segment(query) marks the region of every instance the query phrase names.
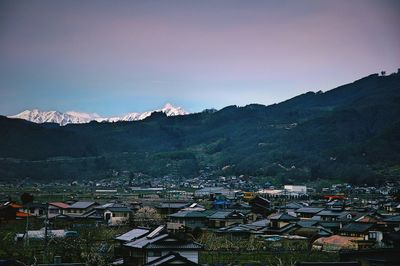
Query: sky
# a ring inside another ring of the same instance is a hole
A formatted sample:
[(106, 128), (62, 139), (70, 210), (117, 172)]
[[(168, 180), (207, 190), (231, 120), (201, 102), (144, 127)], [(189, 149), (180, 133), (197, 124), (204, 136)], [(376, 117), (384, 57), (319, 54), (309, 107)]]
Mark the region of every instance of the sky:
[(130, 112), (152, 110), (170, 102), (191, 112), (196, 112), (208, 108), (220, 108), (233, 104), (241, 106), (252, 103), (271, 104), (279, 102), (308, 91), (328, 90), (370, 74), (385, 70), (389, 73), (397, 71), (400, 66), (400, 0), (343, 0), (327, 1), (305, 0), (255, 1), (217, 0), (213, 1), (175, 0), (111, 1), (43, 0), (39, 1), (1, 0), (0, 5), (0, 114), (11, 115), (27, 109), (37, 108), (44, 110), (95, 112), (103, 116), (119, 115)]

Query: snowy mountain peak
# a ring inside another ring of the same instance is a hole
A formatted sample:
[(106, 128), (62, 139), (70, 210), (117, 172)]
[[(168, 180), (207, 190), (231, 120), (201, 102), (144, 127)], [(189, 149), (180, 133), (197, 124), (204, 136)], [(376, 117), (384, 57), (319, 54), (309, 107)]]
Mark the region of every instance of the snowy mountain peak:
[(41, 111), (37, 109), (27, 110), (15, 115), (9, 116), (7, 117), (11, 118), (15, 118), (27, 120), (36, 123), (56, 123), (63, 126), (69, 124), (73, 124), (88, 123), (92, 121), (104, 122), (133, 121), (142, 120), (149, 116), (154, 112), (164, 112), (168, 116), (173, 116), (190, 114), (181, 107), (174, 107), (171, 103), (166, 103), (163, 108), (151, 111), (143, 112), (135, 112), (116, 117), (108, 117), (110, 118), (102, 117), (95, 113), (86, 113), (74, 111), (70, 111), (63, 113), (56, 111)]

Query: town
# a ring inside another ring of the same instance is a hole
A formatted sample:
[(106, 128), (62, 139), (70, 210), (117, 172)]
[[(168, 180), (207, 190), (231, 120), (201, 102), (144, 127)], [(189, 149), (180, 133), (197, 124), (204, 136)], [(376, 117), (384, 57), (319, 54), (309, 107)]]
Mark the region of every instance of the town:
[(269, 265), (351, 265), (400, 265), (400, 260), (396, 254), (400, 247), (400, 199), (399, 182), (387, 182), (380, 186), (356, 186), (346, 183), (331, 184), (325, 187), (314, 184), (285, 184), (278, 186), (253, 182), (251, 177), (239, 176), (202, 177), (181, 181), (169, 175), (149, 182), (141, 175), (131, 176), (124, 179), (81, 183), (77, 181), (69, 183), (30, 184), (26, 182), (18, 184), (3, 184), (0, 188), (0, 258), (14, 258), (7, 261), (16, 265), (32, 264), (41, 265)]

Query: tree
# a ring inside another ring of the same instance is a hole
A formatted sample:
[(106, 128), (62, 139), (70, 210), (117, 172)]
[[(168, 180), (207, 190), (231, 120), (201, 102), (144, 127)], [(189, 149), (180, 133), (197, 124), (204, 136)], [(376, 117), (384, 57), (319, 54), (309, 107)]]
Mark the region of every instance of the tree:
[(23, 205), (33, 202), (33, 197), (34, 199), (33, 195), (30, 194), (25, 192), (25, 194), (24, 192), (21, 196), (21, 201), (23, 204)]
[(144, 207), (140, 209), (134, 214), (134, 222), (138, 225), (145, 226), (152, 225), (156, 225), (160, 223), (162, 219), (161, 218), (161, 217), (155, 209), (148, 207)]
[(381, 76), (385, 76), (386, 75), (386, 71), (381, 71)]

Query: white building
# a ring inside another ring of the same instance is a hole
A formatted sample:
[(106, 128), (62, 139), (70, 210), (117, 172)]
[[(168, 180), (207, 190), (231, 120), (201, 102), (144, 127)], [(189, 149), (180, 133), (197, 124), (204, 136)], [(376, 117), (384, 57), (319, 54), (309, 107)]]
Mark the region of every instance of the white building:
[(290, 193), (307, 194), (307, 187), (302, 185), (284, 185), (284, 190)]

